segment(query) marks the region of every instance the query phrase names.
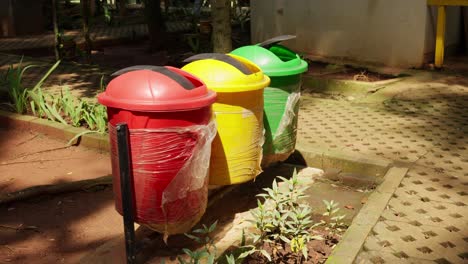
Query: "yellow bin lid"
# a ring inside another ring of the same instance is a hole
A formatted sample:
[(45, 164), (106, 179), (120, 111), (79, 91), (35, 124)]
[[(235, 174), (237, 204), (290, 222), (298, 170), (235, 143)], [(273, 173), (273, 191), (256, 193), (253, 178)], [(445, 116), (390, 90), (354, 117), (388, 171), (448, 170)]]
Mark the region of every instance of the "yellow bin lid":
[(209, 53), (195, 55), (183, 61), (186, 62), (191, 62), (182, 68), (182, 70), (189, 72), (202, 80), (207, 86), (210, 89), (220, 93), (233, 92), (242, 92), (263, 89), (270, 84), (270, 80), (268, 76), (264, 74), (258, 66), (252, 62), (244, 58), (231, 54)]

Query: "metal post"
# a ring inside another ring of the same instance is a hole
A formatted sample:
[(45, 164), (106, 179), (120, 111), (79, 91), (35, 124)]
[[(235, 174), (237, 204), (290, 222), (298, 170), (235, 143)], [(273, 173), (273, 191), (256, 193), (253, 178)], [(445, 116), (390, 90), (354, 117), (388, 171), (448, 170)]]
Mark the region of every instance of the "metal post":
[(116, 125), (117, 135), (117, 142), (119, 159), (121, 194), (123, 213), (126, 252), (127, 264), (134, 264), (136, 261), (135, 235), (134, 226), (134, 203), (133, 199), (134, 195), (133, 188), (133, 182), (131, 172), (130, 151), (128, 131), (128, 127), (126, 123), (120, 123)]
[(435, 58), (435, 66), (440, 69), (443, 65), (444, 57), (445, 39), (446, 19), (446, 6), (441, 5), (443, 6), (438, 6), (437, 28), (436, 37)]

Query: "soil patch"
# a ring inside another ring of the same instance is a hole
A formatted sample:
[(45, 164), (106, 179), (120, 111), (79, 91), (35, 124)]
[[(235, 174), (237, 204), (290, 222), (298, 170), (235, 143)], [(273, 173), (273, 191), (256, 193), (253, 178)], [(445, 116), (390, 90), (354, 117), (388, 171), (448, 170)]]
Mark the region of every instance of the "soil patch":
[[(77, 263), (82, 255), (108, 240), (122, 233), (122, 218), (114, 209), (112, 189), (101, 187), (96, 189), (53, 196), (41, 196), (26, 201), (0, 206), (0, 263)], [(10, 192), (36, 185), (51, 184), (100, 177), (111, 173), (110, 161), (107, 154), (80, 147), (66, 147), (65, 143), (47, 137), (32, 131), (24, 131), (0, 129), (0, 144), (2, 151), (0, 155), (0, 167), (2, 171), (0, 178), (0, 189), (2, 193)]]
[(0, 128), (0, 143), (2, 151), (0, 153), (0, 167), (2, 171), (0, 178), (0, 192), (11, 192), (37, 185), (52, 184), (100, 177), (111, 174), (111, 170), (110, 159), (107, 153), (100, 153), (96, 151), (82, 147), (67, 147), (66, 143), (50, 138), (38, 133), (31, 131), (8, 130)]
[[(278, 250), (278, 257), (275, 263), (295, 264), (299, 263), (308, 264), (325, 263), (325, 262), (332, 251), (334, 246), (339, 242), (340, 237), (337, 235), (330, 235), (328, 230), (320, 229), (322, 230), (315, 230), (314, 234), (324, 237), (324, 240), (316, 240), (310, 241), (307, 245), (309, 250), (309, 254), (307, 260), (292, 253), (291, 249), (288, 246), (287, 248)], [(260, 253), (256, 252), (245, 260), (245, 264), (262, 264), (267, 262), (266, 258)], [(268, 251), (272, 251), (268, 244), (264, 244), (263, 248)]]

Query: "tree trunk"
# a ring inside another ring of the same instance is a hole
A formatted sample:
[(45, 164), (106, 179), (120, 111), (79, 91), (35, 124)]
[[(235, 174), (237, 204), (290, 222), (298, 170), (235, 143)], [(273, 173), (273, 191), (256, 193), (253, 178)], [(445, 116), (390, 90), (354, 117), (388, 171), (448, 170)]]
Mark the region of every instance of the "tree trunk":
[(56, 0), (51, 0), (52, 4), (52, 17), (53, 21), (54, 39), (54, 47), (55, 57), (57, 61), (60, 59), (60, 53), (59, 48), (60, 50), (59, 44), (60, 46), (59, 33), (57, 17), (57, 5)]
[(166, 37), (165, 27), (164, 20), (162, 14), (161, 5), (160, 7), (161, 0), (144, 0), (145, 10), (144, 8), (145, 17), (148, 27), (150, 42), (151, 47), (150, 48), (151, 51), (156, 51), (164, 48)]
[(91, 1), (93, 0), (81, 0), (82, 17), (83, 25), (83, 34), (85, 41), (85, 45), (84, 49), (85, 49), (86, 58), (87, 62), (90, 62), (91, 56), (92, 46), (92, 42), (90, 36), (90, 26), (91, 6)]
[(119, 10), (119, 15), (123, 17), (124, 16), (126, 15), (126, 0), (116, 0), (116, 4)]
[(213, 41), (213, 49), (215, 53), (227, 53), (232, 50), (231, 33), (230, 8), (230, 0), (212, 0), (212, 7), (213, 29), (212, 39)]

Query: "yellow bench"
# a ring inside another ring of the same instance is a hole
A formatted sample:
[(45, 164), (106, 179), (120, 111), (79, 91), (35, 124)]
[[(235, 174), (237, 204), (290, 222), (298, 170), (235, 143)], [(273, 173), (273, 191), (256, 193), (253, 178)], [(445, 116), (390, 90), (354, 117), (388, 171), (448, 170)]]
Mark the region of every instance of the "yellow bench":
[(468, 6), (468, 0), (428, 0), (427, 3), (430, 6), (438, 6), (437, 30), (436, 36), (435, 57), (435, 66), (438, 68), (442, 67), (444, 59), (445, 38), (446, 16), (446, 6)]

